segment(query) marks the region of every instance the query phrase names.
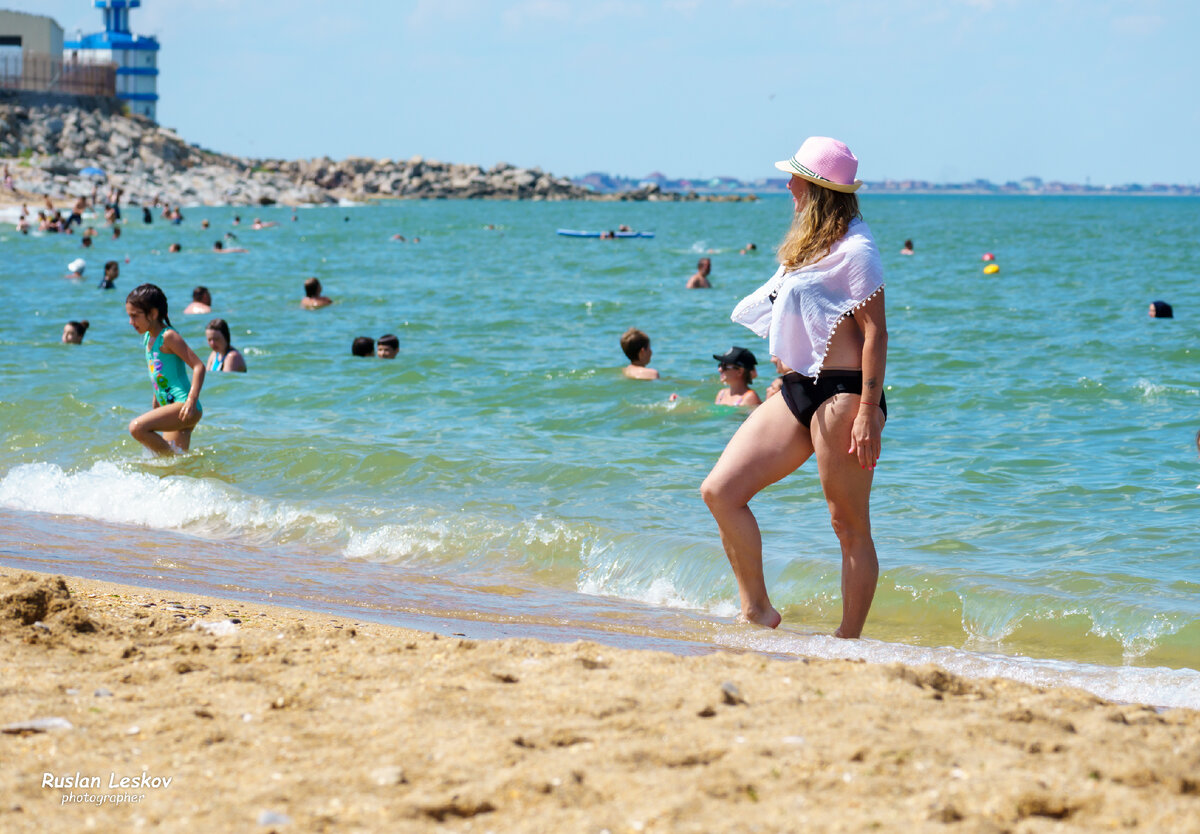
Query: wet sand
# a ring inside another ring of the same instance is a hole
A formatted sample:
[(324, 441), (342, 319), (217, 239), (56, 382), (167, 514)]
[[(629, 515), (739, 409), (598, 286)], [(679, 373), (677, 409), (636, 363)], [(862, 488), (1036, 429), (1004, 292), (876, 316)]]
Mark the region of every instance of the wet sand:
[(584, 643), (552, 644), (526, 639), (477, 642), (264, 605), (6, 570), (0, 574), (0, 831), (94, 830), (329, 831), (711, 832), (716, 831), (1101, 831), (1200, 832), (1200, 712), (1114, 704), (1077, 690), (1044, 690), (1005, 680), (967, 680), (935, 669), (836, 661), (791, 662), (721, 653), (691, 658)]

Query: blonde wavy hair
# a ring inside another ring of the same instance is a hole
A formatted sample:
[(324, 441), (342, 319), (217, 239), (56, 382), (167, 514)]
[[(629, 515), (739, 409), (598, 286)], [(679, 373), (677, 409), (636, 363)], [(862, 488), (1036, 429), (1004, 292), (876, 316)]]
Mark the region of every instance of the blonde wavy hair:
[(777, 250), (778, 261), (789, 270), (814, 263), (827, 255), (835, 243), (845, 235), (852, 220), (861, 217), (856, 194), (834, 191), (806, 181), (808, 196), (804, 209), (795, 215), (789, 231)]

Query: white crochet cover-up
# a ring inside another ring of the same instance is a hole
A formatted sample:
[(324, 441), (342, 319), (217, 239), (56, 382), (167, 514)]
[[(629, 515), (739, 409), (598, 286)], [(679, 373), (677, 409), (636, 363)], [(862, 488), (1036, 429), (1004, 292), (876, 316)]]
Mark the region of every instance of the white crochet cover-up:
[(736, 306), (731, 315), (733, 321), (744, 325), (760, 336), (769, 338), (769, 352), (794, 370), (813, 379), (819, 376), (834, 332), (845, 316), (865, 303), (884, 287), (881, 259), (869, 227), (861, 219), (852, 220), (846, 233), (825, 257), (813, 264), (789, 271), (782, 264), (773, 277)]

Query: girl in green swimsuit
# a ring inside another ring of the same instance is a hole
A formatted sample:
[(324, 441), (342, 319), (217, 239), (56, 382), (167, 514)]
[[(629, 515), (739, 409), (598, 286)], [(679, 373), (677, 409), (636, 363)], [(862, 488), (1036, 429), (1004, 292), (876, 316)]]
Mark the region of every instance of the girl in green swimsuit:
[[(131, 326), (142, 335), (148, 369), (154, 390), (153, 408), (129, 423), (129, 433), (155, 454), (165, 455), (189, 450), (191, 431), (201, 419), (202, 409), (198, 398), (205, 376), (204, 364), (169, 323), (167, 298), (160, 288), (152, 284), (143, 284), (127, 295), (126, 308)], [(190, 383), (185, 365), (192, 368)]]

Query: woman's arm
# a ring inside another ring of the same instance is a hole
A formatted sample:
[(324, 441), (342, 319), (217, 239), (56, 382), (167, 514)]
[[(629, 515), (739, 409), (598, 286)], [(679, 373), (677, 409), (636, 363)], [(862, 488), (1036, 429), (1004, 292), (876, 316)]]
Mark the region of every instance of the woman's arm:
[(862, 360), (863, 383), (859, 409), (852, 428), (849, 453), (857, 455), (861, 466), (873, 469), (881, 453), (881, 435), (884, 425), (884, 417), (879, 404), (883, 393), (888, 339), (885, 314), (884, 293), (881, 288), (875, 295), (855, 311), (854, 319), (862, 330), (864, 337)]
[(175, 330), (169, 330), (163, 338), (163, 350), (178, 356), (192, 369), (192, 377), (190, 389), (179, 415), (180, 419), (186, 421), (191, 417), (200, 393), (205, 378), (206, 370), (204, 364)]

